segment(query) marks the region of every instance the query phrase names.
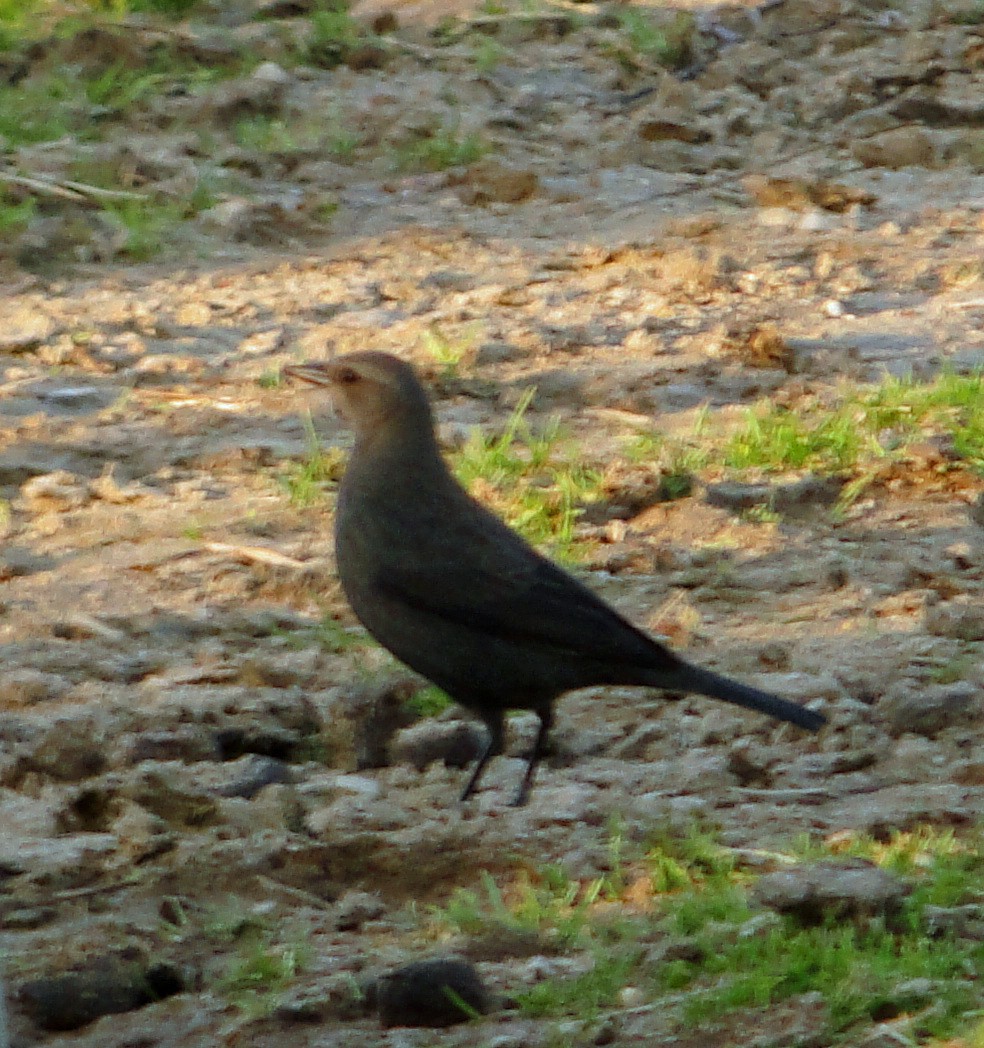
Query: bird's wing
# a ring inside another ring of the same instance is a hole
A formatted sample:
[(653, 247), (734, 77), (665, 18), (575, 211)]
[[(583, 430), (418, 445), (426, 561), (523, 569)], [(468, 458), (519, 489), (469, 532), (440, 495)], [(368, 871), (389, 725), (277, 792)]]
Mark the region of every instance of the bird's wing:
[(589, 658), (655, 667), (672, 665), (677, 659), (623, 618), (582, 583), (529, 548), (505, 529), (496, 536), (482, 535), (483, 545), (488, 542), (487, 557), (471, 546), (471, 556), (448, 553), (446, 563), (390, 567), (377, 585), (392, 599), (421, 612), (493, 636), (531, 646), (545, 646)]

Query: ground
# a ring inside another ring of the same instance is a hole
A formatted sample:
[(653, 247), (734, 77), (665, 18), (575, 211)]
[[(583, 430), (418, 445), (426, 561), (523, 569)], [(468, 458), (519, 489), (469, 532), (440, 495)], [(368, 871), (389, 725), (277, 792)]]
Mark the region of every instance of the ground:
[[(749, 880), (803, 858), (806, 841), (829, 856), (910, 838), (977, 855), (976, 886), (948, 906), (981, 906), (979, 823), (984, 794), (984, 446), (980, 373), (984, 365), (984, 13), (977, 4), (778, 1), (752, 8), (460, 5), (364, 5), (340, 28), (281, 3), (100, 20), (88, 34), (41, 33), (4, 51), (7, 109), (64, 70), (103, 94), (58, 110), (58, 136), (7, 129), (0, 318), (0, 912), (15, 1045), (391, 1045), (919, 1043), (938, 1031), (920, 1002), (838, 1022), (822, 992), (778, 993), (767, 1010), (744, 1004), (695, 1026), (674, 1012), (679, 996), (643, 983), (667, 960), (651, 841), (705, 835)], [(362, 636), (334, 580), (330, 509), (348, 435), (319, 398), (280, 379), (283, 364), (371, 347), (415, 361), (429, 382), (445, 449), (476, 490), (631, 617), (700, 662), (822, 710), (830, 723), (816, 738), (707, 701), (603, 687), (559, 704), (554, 748), (526, 808), (510, 807), (532, 718), (516, 717), (511, 747), (467, 806), (457, 800), (477, 738), (456, 707), (422, 719), (424, 687)], [(386, 1031), (352, 988), (386, 969), (434, 955), (470, 955), (493, 994), (512, 998), (602, 963), (580, 938), (558, 946), (553, 909), (519, 942), (501, 930), (492, 883), (514, 909), (555, 871), (576, 894), (604, 882), (604, 913), (648, 914), (642, 951), (587, 1015), (574, 1004), (508, 1009), (451, 1030)], [(162, 999), (56, 1033), (61, 1008), (23, 989), (121, 956)], [(147, 54), (178, 45), (189, 62), (226, 73), (178, 90)], [(454, 912), (484, 898), (493, 945)], [(761, 434), (785, 409), (801, 421), (769, 450)], [(970, 1006), (938, 1028), (975, 1046)], [(980, 996), (980, 940), (959, 978)], [(504, 469), (493, 461), (494, 438), (515, 431)], [(547, 459), (529, 464), (539, 434)]]

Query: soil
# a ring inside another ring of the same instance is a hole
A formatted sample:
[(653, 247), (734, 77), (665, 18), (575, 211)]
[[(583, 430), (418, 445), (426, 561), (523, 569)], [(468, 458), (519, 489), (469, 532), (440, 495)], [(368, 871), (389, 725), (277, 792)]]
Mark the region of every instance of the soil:
[[(283, 363), (371, 347), (413, 359), (430, 379), (449, 448), (476, 426), (495, 432), (532, 385), (531, 426), (558, 415), (585, 460), (605, 472), (613, 503), (631, 503), (640, 476), (625, 447), (643, 429), (688, 434), (704, 410), (727, 422), (763, 399), (790, 406), (834, 396), (844, 383), (984, 368), (984, 29), (955, 2), (787, 2), (699, 9), (694, 54), (675, 72), (628, 51), (612, 9), (581, 3), (535, 16), (486, 15), (450, 44), (435, 35), (433, 5), (384, 5), (400, 22), (380, 63), (289, 69), (272, 109), (288, 124), (330, 103), (336, 120), (379, 135), (345, 164), (324, 153), (240, 156), (244, 191), (187, 222), (160, 259), (136, 265), (91, 231), (51, 268), (37, 260), (64, 232), (65, 214), (9, 252), (0, 295), (0, 651), (0, 903), (16, 1045), (204, 1045), (550, 1044), (557, 1024), (504, 1013), (451, 1031), (382, 1031), (375, 1015), (347, 1015), (331, 1003), (345, 981), (457, 948), (423, 916), (490, 871), (502, 882), (552, 862), (585, 881), (605, 869), (611, 820), (620, 818), (631, 841), (702, 819), (735, 849), (779, 849), (795, 836), (972, 826), (984, 805), (982, 477), (949, 468), (945, 449), (924, 444), (841, 515), (808, 496), (778, 520), (753, 518), (700, 484), (689, 497), (635, 506), (624, 521), (586, 514), (580, 534), (594, 544), (582, 574), (634, 621), (667, 634), (695, 660), (825, 710), (831, 725), (815, 738), (697, 698), (674, 700), (613, 687), (575, 694), (559, 704), (556, 746), (525, 809), (510, 808), (532, 720), (515, 717), (511, 757), (494, 762), (474, 803), (457, 804), (464, 772), (439, 760), (417, 767), (412, 732), (449, 735), (461, 711), (412, 727), (402, 700), (419, 686), (379, 650), (346, 644), (359, 634), (333, 577), (330, 497), (303, 506), (288, 497), (283, 477), (309, 453), (308, 407), (324, 448), (345, 447), (345, 430), (316, 397), (275, 380)], [(116, 953), (171, 969), (186, 992), (64, 1033), (41, 1030), (17, 995), (26, 984)], [(304, 962), (271, 1015), (237, 1007), (228, 979), (254, 927), (267, 945), (304, 944)], [(394, 170), (392, 149), (450, 117), (493, 146), (478, 162), (429, 173)], [(106, 135), (113, 148), (163, 156), (159, 180), (210, 161), (182, 150), (173, 120), (144, 110)], [(508, 994), (564, 963), (506, 948), (478, 967), (495, 993)], [(777, 1043), (792, 1020), (786, 1005), (703, 1034), (694, 1044)], [(606, 1044), (652, 1043), (629, 1006), (611, 1011)], [(449, 375), (428, 350), (433, 330), (465, 352)], [(475, 68), (476, 33), (503, 46), (494, 69)], [(217, 119), (219, 85), (195, 99), (191, 121)], [(328, 194), (336, 206), (326, 222), (312, 208)]]

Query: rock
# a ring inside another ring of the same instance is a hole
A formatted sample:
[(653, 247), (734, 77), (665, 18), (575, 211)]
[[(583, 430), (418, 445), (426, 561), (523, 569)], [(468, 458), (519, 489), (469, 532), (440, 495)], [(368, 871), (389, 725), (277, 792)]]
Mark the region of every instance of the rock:
[(874, 194), (848, 186), (819, 179), (791, 178), (779, 178), (758, 174), (750, 174), (742, 180), (742, 185), (760, 207), (779, 207), (797, 210), (805, 210), (817, 207), (837, 213), (842, 213), (852, 206), (870, 206), (878, 200)]
[(97, 775), (106, 767), (105, 743), (101, 732), (90, 722), (85, 719), (65, 719), (55, 721), (36, 747), (27, 755), (27, 763), (34, 770), (60, 781), (80, 781)]
[(794, 867), (763, 876), (755, 885), (754, 895), (763, 905), (780, 913), (791, 915), (808, 924), (816, 924), (828, 919), (849, 919), (872, 916), (894, 916), (911, 889), (899, 879), (866, 860), (853, 860), (821, 862), (814, 865)]
[(199, 828), (215, 823), (219, 811), (215, 798), (180, 781), (177, 771), (173, 766), (160, 765), (155, 767), (148, 767), (135, 782), (127, 784), (125, 792), (132, 801), (163, 819), (172, 827)]
[(289, 73), (273, 62), (263, 62), (251, 76), (219, 84), (201, 100), (204, 108), (213, 118), (224, 122), (257, 116), (274, 116), (279, 113), (283, 105), (287, 90), (293, 79)]
[(437, 958), (414, 963), (395, 970), (377, 980), (371, 992), (382, 1025), (388, 1028), (400, 1026), (419, 1027), (445, 1027), (468, 1021), (476, 1014), (485, 1014), (492, 1008), (489, 995), (475, 966), (470, 962), (455, 958)]
[(145, 961), (122, 955), (111, 955), (86, 960), (74, 971), (28, 981), (19, 987), (15, 996), (31, 1020), (40, 1028), (49, 1031), (68, 1031), (78, 1029), (104, 1015), (128, 1012), (181, 992), (185, 988), (182, 974), (173, 965), (163, 964), (147, 965)]
[(281, 760), (252, 753), (245, 755), (229, 767), (234, 770), (232, 779), (217, 790), (219, 796), (252, 799), (267, 786), (285, 784), (291, 781), (290, 768)]
[(334, 915), (336, 928), (341, 931), (358, 931), (366, 921), (376, 920), (386, 912), (386, 905), (378, 895), (366, 892), (356, 891), (351, 891), (342, 896), (335, 905)]
[(449, 176), (448, 185), (458, 187), (458, 197), (467, 205), (485, 205), (491, 203), (517, 204), (535, 195), (539, 187), (539, 179), (535, 172), (508, 164), (498, 159), (489, 157), (469, 166), (463, 173)]
[(886, 718), (889, 730), (894, 736), (909, 732), (932, 736), (953, 724), (966, 723), (982, 712), (977, 688), (966, 682), (943, 685), (920, 684), (913, 682), (904, 682), (878, 702), (877, 708)]
[(176, 836), (171, 833), (163, 819), (147, 811), (140, 806), (131, 802), (123, 802), (122, 809), (110, 825), (120, 842), (120, 850), (132, 863), (139, 863), (172, 850), (176, 845)]
[(71, 686), (69, 681), (58, 675), (30, 668), (9, 669), (0, 676), (0, 706), (7, 708), (32, 706), (45, 702), (56, 701), (64, 696)]
[(128, 735), (121, 738), (117, 745), (114, 763), (126, 765), (137, 764), (146, 761), (173, 761), (178, 760), (190, 763), (201, 761), (217, 761), (221, 759), (219, 743), (213, 734), (196, 725), (182, 725), (175, 728)]
[(481, 727), (475, 723), (458, 721), (450, 722), (429, 719), (397, 733), (390, 747), (390, 758), (392, 763), (408, 763), (421, 772), (430, 764), (439, 759), (446, 767), (463, 768), (478, 757), (485, 745), (485, 738)]
[(790, 484), (772, 485), (760, 483), (724, 482), (708, 485), (706, 492), (706, 501), (711, 505), (739, 512), (761, 505), (766, 505), (777, 512), (794, 515), (798, 512), (808, 512), (815, 506), (831, 506), (835, 504), (844, 486), (844, 479), (833, 476), (808, 476)]
[(18, 354), (32, 351), (51, 337), (54, 332), (54, 323), (49, 317), (39, 314), (36, 308), (24, 306), (17, 309), (5, 310), (4, 329), (0, 337), (0, 353)]
[(984, 941), (984, 905), (971, 903), (952, 907), (926, 906), (923, 911), (923, 918), (927, 933), (933, 937), (952, 936), (971, 939), (980, 942)]
[(852, 154), (866, 167), (880, 167), (892, 169), (907, 167), (933, 168), (939, 165), (938, 149), (934, 140), (924, 129), (908, 126), (892, 129), (854, 143), (851, 148)]
[(59, 470), (35, 476), (23, 484), (20, 489), (21, 499), (26, 508), (32, 513), (51, 512), (62, 512), (80, 507), (92, 500), (87, 485), (73, 474), (65, 470)]
[(406, 704), (419, 688), (418, 680), (401, 678), (361, 686), (350, 692), (343, 700), (346, 711), (353, 725), (358, 770), (388, 766), (390, 762), (390, 742), (396, 731), (413, 723), (415, 716)]
[(970, 642), (984, 640), (984, 607), (979, 601), (968, 596), (961, 595), (951, 600), (927, 607), (924, 616), (925, 627), (932, 634)]

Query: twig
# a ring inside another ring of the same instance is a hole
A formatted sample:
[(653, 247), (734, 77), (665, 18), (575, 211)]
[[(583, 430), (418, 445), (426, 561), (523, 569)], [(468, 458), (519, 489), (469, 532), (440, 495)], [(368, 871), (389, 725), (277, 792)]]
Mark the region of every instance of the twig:
[(60, 183), (65, 187), (97, 200), (105, 199), (112, 200), (132, 200), (143, 201), (149, 199), (146, 195), (131, 191), (107, 189), (71, 180), (64, 180)]
[(265, 547), (244, 546), (219, 542), (208, 542), (203, 545), (206, 550), (214, 553), (225, 554), (237, 559), (247, 562), (257, 562), (277, 566), (301, 569), (305, 567), (304, 562)]
[(257, 882), (268, 889), (290, 896), (322, 910), (327, 910), (331, 909), (331, 904), (308, 891), (287, 885), (271, 878), (257, 874), (256, 878)]
[(84, 203), (93, 201), (98, 202), (108, 200), (135, 200), (142, 201), (148, 199), (145, 195), (128, 191), (107, 189), (72, 180), (57, 181), (20, 175), (0, 171), (0, 182), (20, 187), (35, 193)]

